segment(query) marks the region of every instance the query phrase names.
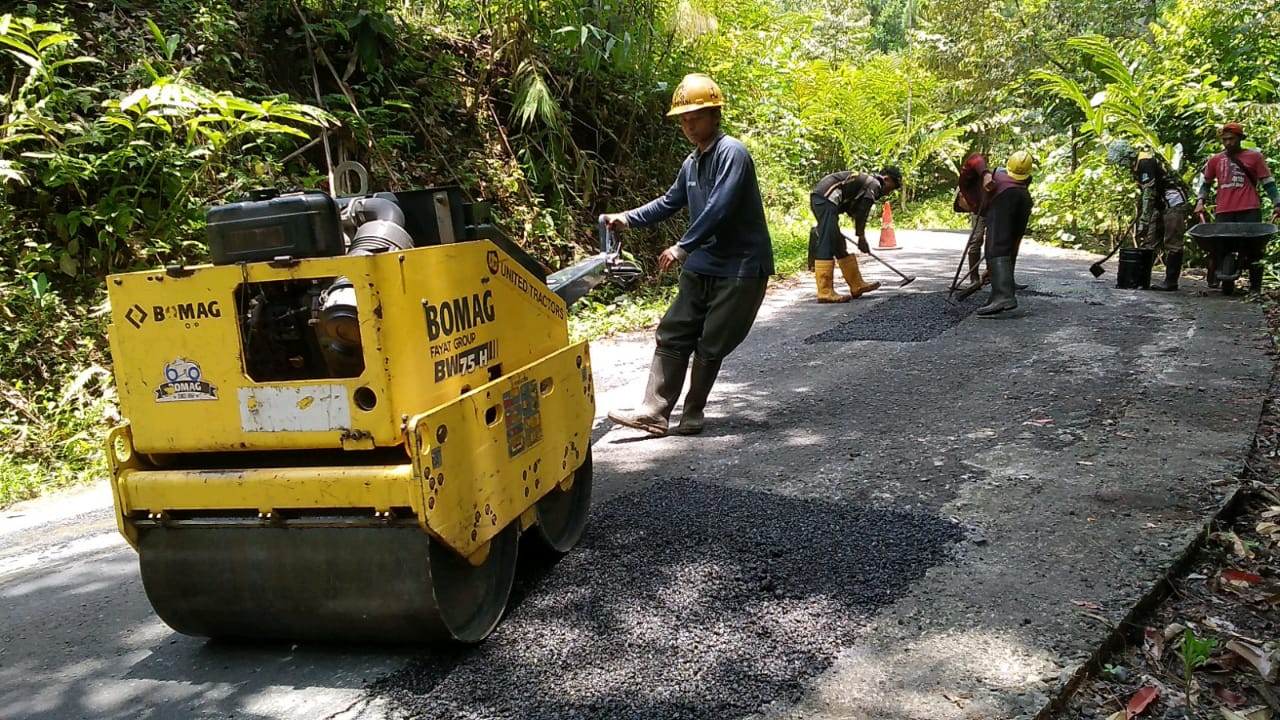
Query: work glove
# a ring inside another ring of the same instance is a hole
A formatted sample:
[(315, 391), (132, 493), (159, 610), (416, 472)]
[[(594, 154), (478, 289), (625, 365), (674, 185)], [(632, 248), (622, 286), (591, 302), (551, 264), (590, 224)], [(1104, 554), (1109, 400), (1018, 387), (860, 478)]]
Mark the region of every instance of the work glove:
[(867, 240), (865, 236), (859, 236), (857, 239), (857, 246), (860, 252), (867, 254), (871, 251)]

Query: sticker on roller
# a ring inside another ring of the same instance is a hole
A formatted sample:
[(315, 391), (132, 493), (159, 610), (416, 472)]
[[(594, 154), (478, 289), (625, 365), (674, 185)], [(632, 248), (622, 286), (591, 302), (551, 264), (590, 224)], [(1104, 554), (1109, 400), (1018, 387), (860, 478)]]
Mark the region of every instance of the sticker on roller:
[(238, 392), (242, 430), (246, 432), (315, 432), (345, 430), (352, 426), (350, 403), (344, 385), (308, 385), (301, 386), (240, 388)]
[(180, 357), (171, 362), (165, 363), (163, 370), (165, 381), (155, 389), (157, 403), (218, 400), (217, 388), (203, 379), (199, 363)]
[(537, 381), (530, 381), (503, 393), (504, 416), (507, 434), (509, 457), (514, 457), (539, 443), (542, 439), (540, 405)]

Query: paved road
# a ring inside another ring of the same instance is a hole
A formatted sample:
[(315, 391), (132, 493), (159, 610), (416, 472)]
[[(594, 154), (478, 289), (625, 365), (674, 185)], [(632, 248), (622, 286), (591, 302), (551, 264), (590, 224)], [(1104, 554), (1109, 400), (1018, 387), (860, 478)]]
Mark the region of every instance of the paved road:
[[(596, 505), (584, 550), (529, 584), (513, 613), (484, 648), (459, 657), (427, 658), (405, 650), (213, 644), (175, 634), (152, 616), (140, 586), (135, 556), (115, 534), (104, 485), (0, 512), (0, 718), (372, 718), (415, 713), (423, 717), (598, 717), (919, 718), (1031, 718), (1098, 646), (1107, 631), (1153, 585), (1223, 501), (1243, 463), (1274, 365), (1257, 306), (1204, 292), (1195, 280), (1173, 295), (1115, 289), (1112, 271), (1096, 281), (1085, 270), (1095, 257), (1028, 244), (1017, 270), (1033, 287), (1013, 316), (983, 321), (941, 299), (963, 239), (956, 234), (898, 232), (901, 249), (881, 256), (920, 279), (898, 290), (895, 275), (864, 261), (864, 272), (887, 287), (850, 305), (816, 305), (810, 282), (790, 282), (772, 291), (751, 338), (727, 364), (711, 400), (706, 436), (650, 440), (598, 418), (595, 435)], [(599, 412), (638, 401), (651, 350), (649, 333), (593, 343)], [(562, 635), (531, 636), (549, 623), (593, 622), (606, 600), (626, 608), (558, 654), (543, 646)], [(716, 570), (694, 561), (701, 546), (737, 572), (748, 565), (760, 583), (709, 582)], [(546, 606), (583, 589), (599, 590), (571, 615), (548, 619)], [(911, 555), (918, 538), (948, 535), (965, 538), (942, 554)], [(717, 632), (699, 635), (689, 610), (710, 608)], [(535, 668), (550, 668), (512, 699), (503, 678), (531, 678)], [(660, 611), (652, 606), (678, 595), (684, 604)], [(722, 514), (689, 513), (689, 505), (718, 507)], [(739, 672), (761, 657), (769, 672)], [(649, 566), (628, 566), (627, 557), (644, 557)], [(750, 537), (752, 555), (733, 554)], [(765, 544), (759, 534), (785, 527)]]

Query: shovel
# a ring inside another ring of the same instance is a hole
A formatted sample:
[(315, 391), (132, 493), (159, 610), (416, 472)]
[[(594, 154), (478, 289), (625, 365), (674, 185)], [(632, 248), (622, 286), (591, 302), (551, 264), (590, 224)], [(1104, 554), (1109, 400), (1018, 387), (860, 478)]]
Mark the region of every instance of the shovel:
[(916, 280), (916, 276), (912, 275), (909, 276), (904, 274), (876, 255), (868, 250), (866, 254), (878, 261), (893, 272), (904, 279), (898, 283), (898, 287), (903, 287)]
[[(917, 279), (914, 275), (909, 276), (904, 274), (885, 261), (868, 250), (866, 254), (873, 258), (904, 279), (898, 283), (898, 287), (904, 287)], [(840, 234), (848, 241), (856, 241), (856, 238), (851, 237), (846, 231), (842, 230)]]
[(1118, 243), (1103, 259), (1090, 265), (1089, 271), (1094, 278), (1097, 278), (1104, 274), (1103, 264), (1112, 257), (1123, 244), (1124, 243)]
[[(1094, 278), (1100, 277), (1104, 272), (1103, 264), (1113, 256), (1124, 244), (1123, 238), (1112, 249), (1104, 258), (1090, 265), (1089, 271)], [(1137, 217), (1129, 225), (1124, 235), (1131, 236), (1135, 229), (1137, 222)]]

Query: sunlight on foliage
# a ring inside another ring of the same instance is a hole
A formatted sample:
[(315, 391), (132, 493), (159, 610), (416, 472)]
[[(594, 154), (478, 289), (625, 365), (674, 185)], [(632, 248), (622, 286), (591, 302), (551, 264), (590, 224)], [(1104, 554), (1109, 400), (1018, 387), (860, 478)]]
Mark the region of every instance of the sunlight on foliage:
[[(593, 248), (595, 216), (640, 205), (666, 191), (689, 147), (677, 124), (664, 116), (673, 86), (689, 71), (710, 73), (725, 91), (724, 129), (750, 147), (769, 215), (780, 273), (798, 272), (805, 260), (811, 186), (827, 172), (901, 166), (907, 184), (893, 199), (900, 227), (963, 227), (964, 216), (949, 211), (958, 162), (976, 149), (998, 162), (1020, 148), (1035, 155), (1033, 230), (1038, 238), (1074, 248), (1110, 249), (1132, 216), (1132, 180), (1101, 162), (1106, 143), (1120, 137), (1182, 163), (1179, 172), (1190, 179), (1219, 146), (1214, 127), (1238, 119), (1277, 168), (1280, 119), (1274, 68), (1280, 57), (1280, 26), (1263, 0), (1175, 0), (1158, 4), (1105, 0), (1029, 0), (1023, 3), (790, 0), (624, 0), (604, 4), (559, 0), (361, 2), (357, 0), (267, 0), (244, 7), (223, 1), (166, 0), (138, 13), (101, 14), (76, 3), (0, 16), (0, 71), (7, 75), (0, 104), (0, 309), (13, 330), (0, 346), (6, 447), (23, 448), (6, 459), (0, 476), (77, 474), (69, 456), (39, 455), (27, 441), (52, 427), (46, 445), (94, 431), (57, 412), (58, 388), (74, 381), (77, 368), (108, 367), (101, 315), (76, 324), (77, 309), (98, 304), (106, 272), (203, 260), (205, 209), (260, 186), (327, 188), (329, 165), (344, 157), (369, 166), (379, 189), (458, 185), (469, 198), (492, 200), (498, 225), (550, 268), (562, 267)], [(652, 278), (635, 294), (594, 296), (574, 311), (575, 333), (591, 336), (655, 322), (670, 295), (670, 279)], [(632, 233), (629, 249), (645, 267), (684, 232), (682, 213), (665, 225)], [(1272, 248), (1267, 277), (1274, 277), (1280, 249)]]

